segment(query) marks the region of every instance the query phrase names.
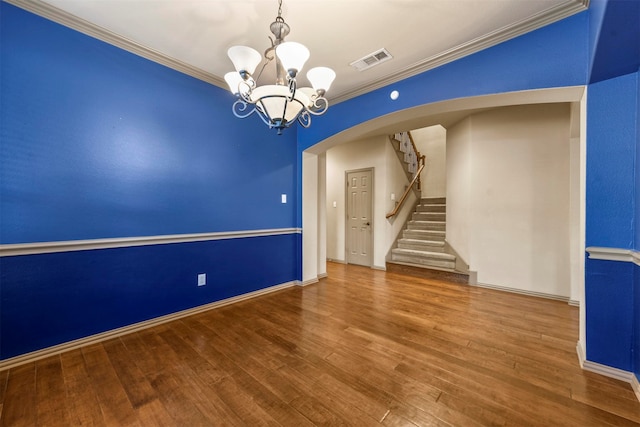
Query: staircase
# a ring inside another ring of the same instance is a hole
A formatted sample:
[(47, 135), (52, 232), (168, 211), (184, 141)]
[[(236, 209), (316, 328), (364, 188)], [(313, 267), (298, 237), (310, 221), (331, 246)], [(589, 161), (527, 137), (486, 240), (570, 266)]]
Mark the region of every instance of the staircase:
[(408, 221), (402, 233), (402, 237), (398, 240), (396, 248), (392, 249), (391, 256), (391, 262), (402, 263), (451, 271), (455, 271), (456, 263), (456, 257), (445, 252), (446, 204), (446, 198), (422, 198), (413, 214), (412, 219)]
[(411, 219), (407, 221), (401, 237), (391, 252), (390, 259), (386, 264), (387, 271), (405, 274), (430, 279), (446, 280), (464, 284), (469, 284), (469, 266), (450, 252), (454, 251), (445, 243), (446, 217), (446, 198), (422, 198), (413, 213)]
[[(417, 277), (442, 279), (462, 283), (469, 283), (469, 266), (461, 259), (457, 258), (455, 251), (445, 242), (446, 218), (446, 198), (421, 198), (412, 215), (411, 219), (407, 221), (401, 237), (397, 241), (387, 258), (386, 271), (412, 275)], [(410, 132), (402, 132), (388, 137), (394, 148), (411, 184), (392, 212), (388, 213), (385, 217), (390, 218), (396, 215), (406, 198), (408, 192), (412, 189), (420, 196), (420, 188), (419, 175), (425, 166), (425, 156), (418, 151), (412, 136)], [(417, 183), (417, 188), (413, 188), (413, 183)]]

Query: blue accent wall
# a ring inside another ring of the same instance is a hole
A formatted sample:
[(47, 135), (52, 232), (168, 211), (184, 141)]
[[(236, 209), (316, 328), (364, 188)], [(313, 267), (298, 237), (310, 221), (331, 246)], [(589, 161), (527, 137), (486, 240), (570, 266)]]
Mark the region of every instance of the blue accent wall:
[[(226, 91), (57, 24), (0, 1), (0, 244), (7, 244), (289, 228), (297, 225), (297, 131), (291, 128), (281, 136), (268, 130), (258, 118), (236, 119), (230, 109), (235, 98)], [(126, 325), (301, 278), (301, 234), (291, 234), (201, 242), (5, 257), (0, 258), (0, 359), (4, 359)], [(197, 274), (207, 273), (208, 285), (197, 288)], [(281, 194), (288, 194), (289, 203), (281, 204)]]
[[(6, 257), (0, 258), (0, 281), (2, 285), (2, 309), (0, 313), (0, 358), (3, 359), (212, 302), (295, 280), (298, 274), (295, 257), (301, 234), (293, 234), (172, 244)], [(207, 285), (197, 287), (197, 275), (206, 273)]]
[[(589, 27), (588, 12), (583, 12), (558, 22), (418, 75), (330, 107), (326, 114), (314, 119), (314, 123), (309, 129), (299, 129), (299, 144), (302, 151), (339, 132), (370, 120), (401, 110), (445, 100), (524, 90), (585, 85), (588, 77), (589, 40), (586, 35)], [(400, 95), (396, 101), (392, 101), (389, 96), (391, 90), (398, 90)]]
[[(589, 86), (587, 112), (587, 166), (586, 245), (624, 249), (634, 249), (636, 240), (635, 236), (638, 225), (638, 196), (640, 187), (637, 180), (638, 138), (638, 94), (639, 89), (638, 72), (597, 81)], [(586, 259), (585, 288), (587, 348), (587, 360), (637, 373), (640, 367), (638, 352), (640, 348), (640, 286), (638, 266), (632, 263)], [(604, 64), (594, 61), (594, 69), (603, 75), (611, 72)], [(601, 40), (600, 48), (606, 45)]]
[[(259, 119), (235, 120), (230, 109), (233, 98), (227, 92), (0, 2), (0, 91), (0, 244), (296, 227), (301, 225), (301, 151), (342, 131), (393, 112), (451, 99), (524, 90), (591, 84), (588, 91), (587, 176), (587, 245), (637, 249), (640, 241), (638, 199), (639, 125), (639, 30), (635, 16), (639, 2), (593, 0), (590, 10), (389, 86), (332, 106), (325, 116), (315, 117), (311, 129), (287, 130), (282, 137), (267, 131)], [(228, 297), (301, 278), (301, 235), (278, 236), (0, 258), (0, 359)], [(640, 373), (640, 283), (638, 267), (631, 263), (586, 260), (587, 358), (598, 363)], [(196, 275), (205, 271), (210, 283), (202, 288), (195, 287)], [(397, 102), (388, 98), (392, 89), (401, 92)], [(281, 193), (288, 193), (291, 204), (280, 204)]]
[(633, 305), (634, 309), (633, 328), (632, 351), (632, 359), (633, 371), (638, 379), (640, 380), (640, 266), (634, 264), (634, 286)]
[(586, 259), (586, 278), (585, 295), (587, 324), (586, 329), (587, 360), (628, 371), (633, 371), (633, 346), (634, 322), (637, 318), (634, 305), (634, 297), (637, 292), (634, 288), (634, 264), (627, 262)]
[[(623, 75), (636, 72), (640, 66), (640, 1), (634, 0), (593, 0), (590, 9), (593, 15), (591, 32), (592, 56), (592, 65), (590, 79), (590, 83), (598, 82)], [(597, 31), (596, 39), (592, 36)]]
[(635, 178), (637, 135), (636, 131), (638, 87), (638, 74), (634, 73), (589, 85), (587, 101), (587, 188), (586, 245), (629, 249), (633, 248), (636, 186)]
[[(0, 244), (19, 243), (295, 227), (296, 221), (296, 131), (292, 128), (280, 136), (268, 131), (258, 118), (236, 119), (231, 112), (232, 95), (219, 88), (152, 62), (2, 2), (1, 51), (1, 126), (0, 187), (1, 207)], [(291, 202), (283, 205), (279, 197), (282, 193), (290, 195)]]

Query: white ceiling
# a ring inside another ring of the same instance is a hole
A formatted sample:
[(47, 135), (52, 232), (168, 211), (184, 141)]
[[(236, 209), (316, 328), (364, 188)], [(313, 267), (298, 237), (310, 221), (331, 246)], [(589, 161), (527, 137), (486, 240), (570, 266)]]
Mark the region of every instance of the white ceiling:
[[(311, 50), (311, 56), (305, 68), (323, 65), (334, 69), (338, 75), (327, 96), (331, 101), (341, 101), (487, 47), (584, 10), (589, 0), (283, 0), (283, 17), (292, 29), (286, 40), (303, 43)], [(233, 67), (225, 52), (230, 46), (238, 44), (250, 46), (261, 52), (269, 47), (269, 26), (277, 14), (278, 0), (44, 0), (7, 0), (19, 6), (218, 85), (225, 87), (222, 76)], [(380, 48), (386, 48), (395, 58), (361, 73), (350, 67), (350, 63)]]

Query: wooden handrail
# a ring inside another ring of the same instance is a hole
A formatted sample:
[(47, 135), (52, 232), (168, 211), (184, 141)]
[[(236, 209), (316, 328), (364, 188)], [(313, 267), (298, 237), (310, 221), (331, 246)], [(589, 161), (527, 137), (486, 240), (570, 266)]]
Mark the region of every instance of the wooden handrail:
[(392, 217), (396, 215), (402, 206), (408, 195), (412, 189), (417, 180), (419, 180), (420, 174), (424, 168), (425, 165), (424, 156), (421, 156), (419, 161), (421, 163), (419, 168), (409, 186), (408, 186), (400, 200), (393, 210), (389, 213), (385, 215), (387, 219)]

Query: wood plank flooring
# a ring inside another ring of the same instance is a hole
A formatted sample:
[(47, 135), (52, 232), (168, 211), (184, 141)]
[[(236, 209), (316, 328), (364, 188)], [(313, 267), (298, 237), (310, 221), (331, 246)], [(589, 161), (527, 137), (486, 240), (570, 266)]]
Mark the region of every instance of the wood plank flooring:
[(640, 404), (628, 384), (580, 370), (575, 348), (578, 337), (578, 309), (561, 302), (517, 295), (432, 279), (419, 279), (400, 274), (329, 263), (328, 278), (305, 288), (292, 288), (183, 319), (0, 372), (0, 426), (310, 426), (315, 425), (402, 426), (640, 426)]

